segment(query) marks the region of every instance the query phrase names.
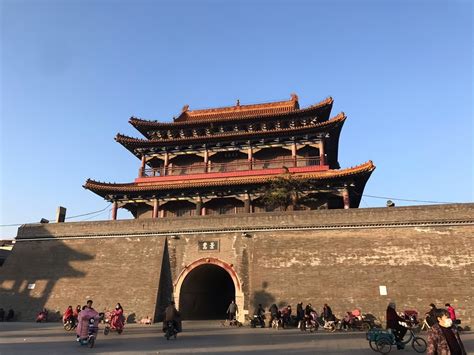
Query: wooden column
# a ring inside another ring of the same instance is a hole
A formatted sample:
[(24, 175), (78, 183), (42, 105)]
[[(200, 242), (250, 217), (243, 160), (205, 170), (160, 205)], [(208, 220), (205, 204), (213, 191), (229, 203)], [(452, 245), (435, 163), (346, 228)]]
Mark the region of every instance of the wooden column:
[(253, 150), (251, 146), (248, 149), (248, 160), (249, 170), (252, 170), (253, 168), (252, 164), (253, 158)]
[(321, 166), (326, 165), (325, 152), (325, 143), (323, 138), (322, 138), (319, 145), (320, 149), (320, 164)]
[(163, 175), (168, 175), (168, 171), (166, 170), (168, 170), (169, 160), (169, 153), (167, 152), (165, 152), (164, 159), (164, 168)]
[(342, 191), (342, 195), (344, 207), (344, 209), (349, 209), (350, 207), (350, 199), (349, 192), (347, 188), (344, 188)]
[(141, 162), (141, 167), (139, 173), (139, 177), (143, 177), (145, 175), (145, 171), (146, 159), (145, 155), (142, 155)]
[(244, 201), (244, 212), (247, 213), (251, 213), (251, 200), (249, 194), (245, 194)]
[(114, 201), (112, 205), (112, 211), (111, 218), (112, 220), (116, 220), (117, 219), (117, 215), (118, 205), (117, 201)]
[(297, 146), (295, 142), (293, 142), (291, 146), (291, 151), (292, 155), (293, 165), (295, 168), (297, 165)]
[(204, 168), (204, 172), (207, 173), (208, 171), (208, 166), (209, 156), (207, 148), (206, 148), (204, 152), (204, 164), (205, 164)]
[(196, 210), (195, 214), (198, 216), (200, 216), (202, 213), (202, 200), (200, 196), (199, 196), (196, 202)]
[(153, 202), (153, 211), (152, 218), (158, 218), (159, 206), (159, 201), (158, 199), (154, 199)]

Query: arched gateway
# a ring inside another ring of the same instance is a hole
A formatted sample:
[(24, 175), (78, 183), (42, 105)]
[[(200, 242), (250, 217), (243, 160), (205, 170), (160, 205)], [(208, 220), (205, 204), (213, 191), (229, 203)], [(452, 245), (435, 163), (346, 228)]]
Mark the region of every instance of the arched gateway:
[(184, 319), (224, 319), (226, 310), (231, 300), (235, 300), (239, 309), (238, 319), (243, 321), (244, 315), (244, 298), (241, 287), (241, 283), (234, 269), (232, 264), (228, 264), (216, 258), (203, 258), (196, 261), (184, 268), (180, 274), (174, 286), (174, 298)]

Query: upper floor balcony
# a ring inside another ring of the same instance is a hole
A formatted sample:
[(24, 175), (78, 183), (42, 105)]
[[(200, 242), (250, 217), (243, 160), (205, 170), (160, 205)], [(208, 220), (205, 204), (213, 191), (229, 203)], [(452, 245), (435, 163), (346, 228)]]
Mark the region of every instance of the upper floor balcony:
[(296, 170), (292, 168), (317, 167), (321, 167), (321, 170), (325, 170), (326, 166), (321, 164), (321, 160), (318, 155), (317, 157), (296, 158), (288, 157), (270, 160), (237, 160), (227, 163), (216, 163), (212, 162), (204, 163), (195, 163), (191, 165), (170, 165), (166, 167), (150, 168), (139, 169), (139, 178), (176, 176), (206, 174), (227, 173), (249, 171), (271, 169), (282, 169), (286, 168), (290, 170)]

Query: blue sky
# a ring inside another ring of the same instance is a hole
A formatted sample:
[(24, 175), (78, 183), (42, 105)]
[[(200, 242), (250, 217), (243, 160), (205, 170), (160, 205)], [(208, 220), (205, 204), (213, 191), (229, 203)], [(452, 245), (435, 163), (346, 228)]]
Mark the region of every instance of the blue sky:
[[(67, 207), (69, 217), (106, 208), (108, 203), (82, 187), (87, 177), (102, 181), (131, 182), (136, 176), (141, 162), (113, 140), (116, 133), (140, 136), (127, 122), (130, 116), (169, 122), (188, 103), (191, 109), (233, 105), (238, 98), (242, 104), (288, 99), (291, 92), (299, 94), (301, 107), (308, 106), (330, 96), (334, 97), (333, 116), (343, 110), (348, 117), (341, 134), (339, 160), (342, 167), (357, 165), (371, 159), (377, 167), (366, 187), (366, 195), (446, 202), (472, 202), (473, 196), (472, 1), (389, 1), (177, 1), (1, 0), (1, 122), (0, 225), (35, 222), (43, 218), (53, 219), (58, 205)], [(386, 200), (364, 197), (361, 207), (384, 206)], [(106, 210), (101, 214), (75, 218), (70, 221), (109, 219)], [(15, 237), (17, 227), (1, 227), (0, 237)], [(119, 213), (119, 218), (132, 218), (124, 211)], [(396, 200), (397, 205), (416, 204)]]

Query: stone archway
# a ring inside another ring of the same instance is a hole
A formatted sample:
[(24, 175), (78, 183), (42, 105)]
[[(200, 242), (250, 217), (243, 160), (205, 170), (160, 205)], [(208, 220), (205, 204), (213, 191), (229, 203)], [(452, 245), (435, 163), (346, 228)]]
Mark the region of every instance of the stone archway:
[(243, 321), (245, 317), (244, 304), (244, 297), (241, 287), (241, 283), (234, 269), (232, 264), (228, 264), (216, 258), (204, 258), (196, 261), (184, 268), (178, 277), (174, 287), (174, 297), (175, 301), (183, 315), (183, 319), (224, 319), (228, 304), (234, 298), (239, 310), (238, 317), (239, 321)]

